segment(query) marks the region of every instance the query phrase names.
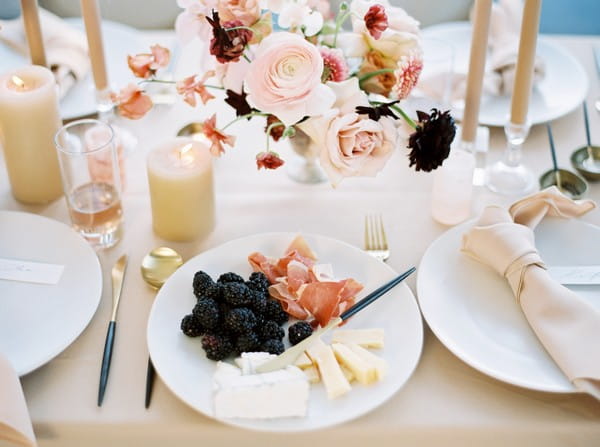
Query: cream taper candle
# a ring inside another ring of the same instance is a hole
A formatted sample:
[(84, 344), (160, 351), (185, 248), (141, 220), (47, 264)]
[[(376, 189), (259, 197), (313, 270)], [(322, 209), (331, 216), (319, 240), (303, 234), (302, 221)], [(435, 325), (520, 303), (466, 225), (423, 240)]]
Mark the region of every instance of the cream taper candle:
[(148, 154), (147, 165), (154, 231), (162, 238), (174, 241), (187, 241), (208, 235), (213, 229), (215, 222), (215, 211), (212, 166), (212, 156), (207, 146), (190, 138), (179, 137), (162, 144)]
[(39, 66), (28, 66), (8, 73), (0, 77), (0, 130), (7, 168), (14, 198), (22, 202), (36, 204), (47, 203), (63, 195), (59, 164), (54, 145), (54, 135), (61, 126), (55, 78), (49, 69)]
[(467, 86), (466, 90), (464, 111), (462, 123), (462, 141), (473, 143), (475, 141), (478, 123), (479, 111), (485, 66), (491, 12), (492, 4), (492, 0), (475, 0), (474, 13), (469, 68), (467, 79)]
[(47, 62), (44, 48), (43, 39), (39, 18), (39, 14), (37, 0), (21, 0), (21, 7), (23, 20), (31, 61), (32, 64), (36, 65), (47, 66)]
[(87, 37), (89, 53), (95, 86), (97, 91), (103, 91), (108, 88), (108, 77), (106, 67), (105, 56), (102, 37), (101, 18), (99, 6), (97, 0), (81, 0), (81, 8)]
[(529, 102), (531, 94), (535, 60), (537, 38), (539, 27), (541, 7), (541, 0), (525, 0), (523, 15), (522, 19), (519, 46), (514, 85), (511, 100), (511, 105), (510, 122), (515, 124), (524, 125), (527, 121), (527, 117)]

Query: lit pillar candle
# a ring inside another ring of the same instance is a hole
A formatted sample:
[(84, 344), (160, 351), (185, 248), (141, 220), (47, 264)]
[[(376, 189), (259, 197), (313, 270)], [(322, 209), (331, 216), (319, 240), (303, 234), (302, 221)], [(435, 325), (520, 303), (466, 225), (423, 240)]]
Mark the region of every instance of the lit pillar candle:
[(21, 0), (21, 6), (24, 26), (32, 64), (36, 65), (47, 66), (47, 64), (42, 35), (39, 18), (37, 0)]
[(531, 94), (535, 60), (537, 38), (539, 26), (541, 7), (541, 0), (525, 0), (525, 4), (523, 13), (518, 54), (514, 84), (511, 101), (511, 108), (510, 119), (511, 123), (523, 125), (527, 123), (527, 117), (529, 102)]
[(485, 65), (490, 20), (492, 4), (492, 0), (475, 0), (474, 14), (469, 67), (465, 100), (465, 105), (462, 126), (462, 141), (473, 143), (476, 137)]
[(176, 138), (159, 146), (148, 155), (147, 164), (154, 232), (161, 238), (174, 241), (187, 241), (206, 236), (212, 231), (215, 221), (214, 191), (213, 187), (212, 158), (208, 147), (201, 143), (188, 138)]
[(100, 9), (96, 0), (81, 0), (81, 7), (87, 38), (92, 70), (95, 86), (97, 91), (103, 91), (108, 88), (108, 78), (106, 69), (105, 56), (102, 37)]
[(61, 125), (55, 79), (50, 70), (39, 66), (30, 66), (15, 70), (0, 77), (0, 131), (5, 159), (13, 194), (20, 202), (37, 204), (50, 202), (63, 194), (58, 159), (54, 145), (54, 136)]

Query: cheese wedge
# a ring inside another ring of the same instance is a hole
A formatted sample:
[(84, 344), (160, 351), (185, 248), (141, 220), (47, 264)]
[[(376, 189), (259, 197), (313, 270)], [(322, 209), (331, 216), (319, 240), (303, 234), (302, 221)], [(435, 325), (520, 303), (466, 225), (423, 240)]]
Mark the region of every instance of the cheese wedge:
[(310, 383), (317, 383), (321, 381), (320, 376), (317, 367), (312, 365), (308, 367), (303, 369), (303, 371), (307, 378)]
[(343, 374), (348, 381), (348, 382), (352, 383), (355, 379), (355, 377), (351, 370), (342, 365), (340, 365), (340, 368)]
[(359, 383), (367, 385), (377, 381), (378, 376), (375, 365), (367, 361), (361, 356), (353, 351), (346, 345), (339, 343), (333, 343), (332, 347), (335, 356), (339, 364), (345, 367), (353, 373)]
[(314, 366), (312, 360), (308, 357), (306, 353), (303, 352), (293, 364), (303, 370)]
[(326, 345), (319, 340), (306, 351), (308, 355), (317, 366), (323, 383), (326, 389), (327, 395), (329, 399), (333, 399), (347, 393), (351, 388), (350, 384), (344, 375), (338, 363), (330, 346)]
[(368, 364), (375, 368), (376, 376), (376, 380), (381, 380), (386, 376), (388, 369), (388, 365), (386, 361), (382, 358), (372, 353), (360, 346), (355, 344), (346, 345), (349, 349), (360, 357)]
[(384, 345), (384, 329), (339, 329), (332, 332), (332, 343), (336, 343), (355, 344), (367, 348), (381, 349)]

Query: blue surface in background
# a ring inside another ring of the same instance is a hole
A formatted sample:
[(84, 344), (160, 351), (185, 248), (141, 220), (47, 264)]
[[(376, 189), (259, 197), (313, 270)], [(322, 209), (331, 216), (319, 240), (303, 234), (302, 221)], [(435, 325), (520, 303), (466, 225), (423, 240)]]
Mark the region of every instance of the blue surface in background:
[(600, 35), (600, 0), (542, 0), (542, 6), (540, 32), (544, 33), (565, 34), (589, 34)]

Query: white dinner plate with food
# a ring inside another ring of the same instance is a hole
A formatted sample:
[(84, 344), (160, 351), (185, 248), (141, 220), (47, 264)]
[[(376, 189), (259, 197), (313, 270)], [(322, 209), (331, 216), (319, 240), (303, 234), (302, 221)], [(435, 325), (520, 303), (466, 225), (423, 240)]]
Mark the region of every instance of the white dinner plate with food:
[[(139, 42), (139, 32), (135, 29), (119, 23), (103, 20), (102, 25), (104, 46), (109, 83), (116, 91), (135, 79), (127, 66), (127, 55), (150, 51)], [(61, 115), (63, 119), (71, 119), (96, 112), (95, 89), (91, 69), (85, 78), (74, 85), (60, 102)], [(0, 42), (0, 65), (4, 71), (28, 64), (28, 59)], [(83, 23), (80, 18), (68, 18), (64, 19), (76, 29), (84, 30)]]
[[(533, 125), (554, 120), (569, 113), (582, 103), (586, 96), (589, 84), (587, 75), (581, 63), (561, 46), (542, 34), (538, 38), (537, 54), (543, 60), (545, 67), (545, 75), (543, 79), (534, 85), (529, 110), (529, 117)], [(451, 43), (454, 49), (454, 73), (467, 73), (468, 69), (471, 40), (471, 24), (467, 22), (453, 22), (435, 25), (422, 30), (422, 37), (439, 39)], [(503, 127), (506, 123), (510, 108), (510, 95), (498, 96), (484, 93), (482, 97), (479, 115), (479, 121), (482, 125)], [(460, 120), (463, 112), (462, 107), (453, 107), (452, 112), (455, 117)]]
[[(269, 256), (280, 257), (294, 238), (293, 233), (266, 233), (236, 239), (196, 256), (183, 265), (162, 287), (154, 303), (150, 316), (147, 331), (149, 351), (157, 372), (170, 390), (184, 402), (201, 413), (214, 418), (212, 381), (217, 362), (208, 360), (201, 346), (200, 338), (189, 338), (180, 331), (180, 323), (183, 317), (190, 312), (196, 301), (192, 291), (192, 280), (196, 271), (203, 270), (215, 279), (222, 273), (231, 271), (247, 277), (252, 271), (247, 259), (249, 254), (257, 251)], [(349, 421), (375, 409), (394, 395), (406, 382), (414, 371), (420, 357), (423, 340), (422, 320), (414, 296), (405, 284), (400, 284), (377, 301), (350, 319), (344, 328), (382, 328), (385, 332), (385, 345), (382, 349), (372, 352), (386, 360), (389, 366), (388, 375), (381, 381), (365, 387), (353, 382), (351, 392), (330, 401), (321, 382), (310, 386), (307, 415), (303, 418), (255, 419), (218, 419), (227, 424), (264, 431), (289, 432), (318, 429)], [(396, 276), (394, 270), (361, 250), (341, 241), (317, 235), (305, 235), (307, 242), (318, 256), (320, 262), (332, 264), (336, 278), (354, 278), (365, 286), (356, 299), (358, 300)], [(327, 333), (323, 341), (330, 340)]]
[[(462, 235), (475, 223), (470, 221), (449, 230), (432, 243), (425, 253), (418, 271), (417, 292), (422, 313), (430, 328), (446, 347), (465, 362), (480, 371), (499, 380), (518, 386), (534, 390), (561, 393), (577, 392), (573, 386), (547, 353), (529, 325), (506, 280), (490, 268), (472, 259), (460, 252)], [(598, 264), (600, 249), (600, 227), (577, 220), (546, 218), (535, 230), (536, 245), (545, 263), (549, 266), (578, 266)], [(596, 285), (568, 286), (573, 291), (600, 309), (600, 286)]]
[(70, 227), (60, 222), (30, 213), (10, 211), (0, 211), (0, 258), (65, 266), (56, 284), (46, 284), (0, 279), (0, 352), (6, 356), (20, 377), (45, 364), (69, 346), (84, 330), (92, 318), (99, 304), (102, 292), (102, 272), (97, 256), (88, 243)]

